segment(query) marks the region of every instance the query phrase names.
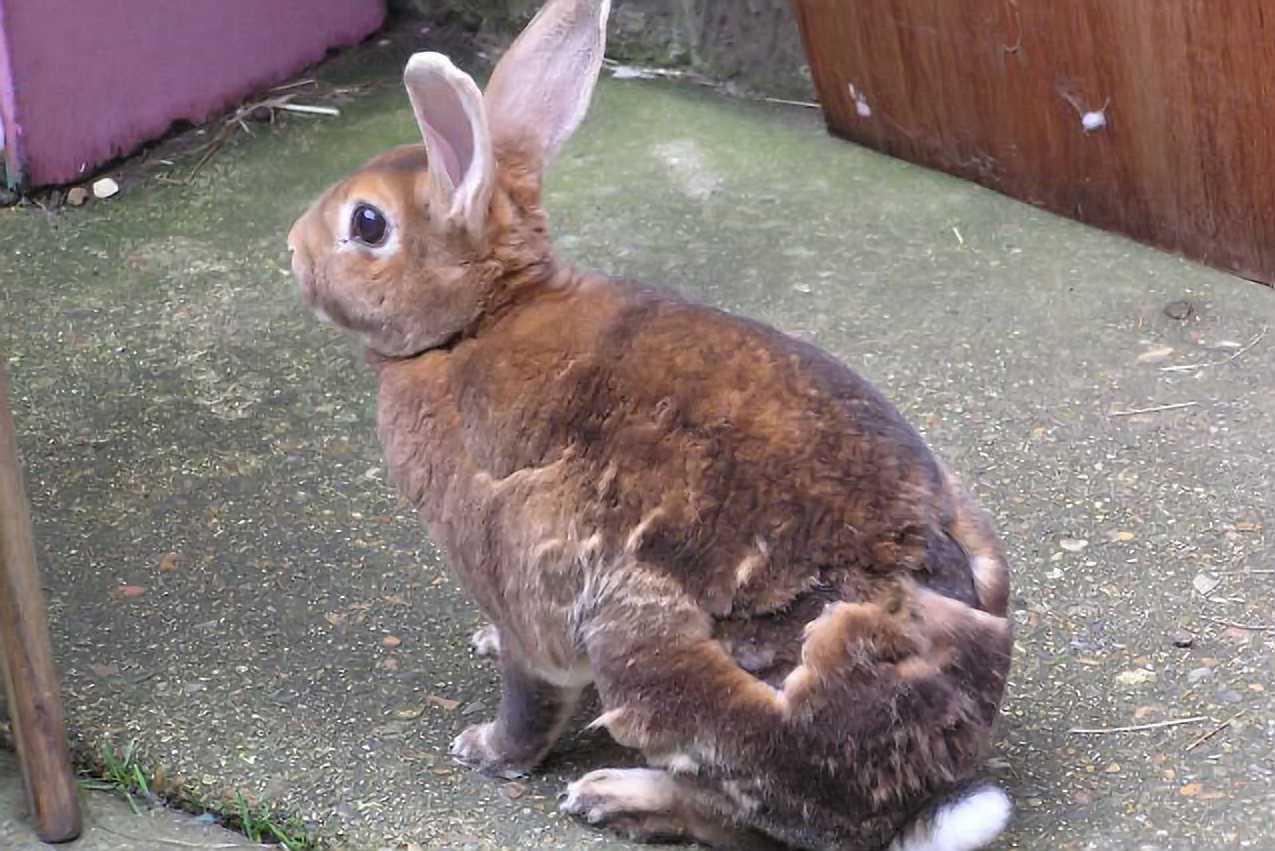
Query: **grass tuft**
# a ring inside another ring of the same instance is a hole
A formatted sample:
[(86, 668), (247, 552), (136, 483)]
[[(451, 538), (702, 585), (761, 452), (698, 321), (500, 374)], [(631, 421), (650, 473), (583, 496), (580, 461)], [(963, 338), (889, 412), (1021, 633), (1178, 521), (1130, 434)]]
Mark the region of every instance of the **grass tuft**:
[[(309, 834), (303, 823), (296, 817), (285, 819), (264, 803), (250, 801), (241, 791), (223, 807), (211, 807), (213, 811), (222, 810), (218, 820), (230, 828), (239, 830), (253, 843), (279, 846), (288, 851), (317, 851), (319, 844)], [(161, 804), (155, 789), (163, 780), (154, 783), (139, 761), (136, 740), (132, 740), (122, 751), (104, 743), (98, 751), (97, 771), (101, 776), (82, 776), (79, 781), (82, 789), (112, 792), (122, 795), (135, 815), (143, 814), (138, 800), (149, 806)], [(186, 811), (210, 809), (187, 799), (173, 802)]]

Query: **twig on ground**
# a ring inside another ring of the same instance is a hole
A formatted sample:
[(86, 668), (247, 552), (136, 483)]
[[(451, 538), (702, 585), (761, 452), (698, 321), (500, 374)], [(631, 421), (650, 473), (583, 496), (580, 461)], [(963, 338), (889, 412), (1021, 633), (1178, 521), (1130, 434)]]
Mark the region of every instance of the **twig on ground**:
[(220, 149), (225, 142), (227, 134), (223, 131), (218, 133), (216, 137), (207, 147), (204, 153), (184, 181), (187, 184), (191, 184), (202, 169)]
[(335, 107), (297, 104), (289, 102), (278, 104), (275, 108), (287, 111), (299, 113), (332, 116), (340, 116), (340, 110)]
[(820, 103), (814, 102), (789, 99), (772, 97), (762, 97), (761, 100), (765, 102), (816, 109), (822, 108)]
[(1231, 363), (1254, 347), (1262, 340), (1269, 330), (1270, 325), (1265, 325), (1250, 342), (1237, 350), (1227, 358), (1219, 360), (1190, 364), (1174, 365), (1161, 367), (1162, 372), (1185, 372), (1209, 367), (1225, 365)]
[(1114, 417), (1118, 417), (1161, 412), (1181, 409), (1196, 406), (1200, 403), (1193, 401), (1180, 403), (1168, 404), (1124, 411), (1110, 411), (1109, 416)]
[[(199, 160), (186, 178), (180, 182), (188, 185), (193, 182), (204, 167), (230, 138), (236, 128), (240, 128), (250, 135), (254, 134), (245, 119), (258, 109), (285, 110), (290, 112), (331, 116), (340, 116), (340, 110), (334, 107), (297, 104), (291, 102), (294, 94), (285, 94), (245, 104), (237, 109), (224, 120), (221, 128), (208, 144)], [(294, 87), (312, 81), (303, 81), (280, 88)]]
[(1217, 624), (1238, 629), (1250, 631), (1262, 631), (1275, 630), (1275, 625), (1263, 624), (1247, 624), (1234, 622), (1205, 615), (1201, 617), (1207, 621)]
[(1215, 736), (1227, 728), (1243, 714), (1242, 712), (1225, 721), (1212, 730), (1198, 737), (1185, 747), (1185, 751), (1189, 752)]
[(305, 79), (294, 81), (276, 86), (271, 88), (270, 91), (283, 91), (307, 85), (313, 84), (317, 81), (313, 78), (305, 78)]
[(1101, 735), (1152, 730), (1203, 722), (1209, 720), (1207, 716), (1194, 716), (1188, 718), (1169, 720), (1138, 725), (1104, 728), (1072, 728), (1068, 732), (1072, 734), (1087, 735)]

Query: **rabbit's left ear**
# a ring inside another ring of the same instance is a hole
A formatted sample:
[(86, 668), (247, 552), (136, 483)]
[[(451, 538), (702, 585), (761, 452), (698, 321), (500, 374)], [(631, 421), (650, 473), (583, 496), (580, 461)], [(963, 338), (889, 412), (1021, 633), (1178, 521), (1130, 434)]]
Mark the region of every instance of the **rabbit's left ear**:
[(544, 171), (584, 118), (603, 62), (611, 0), (548, 0), (496, 66), (484, 97), (493, 139), (499, 148), (508, 143), (534, 155), (540, 171)]
[(428, 196), (434, 217), (441, 216), (466, 229), (476, 239), (483, 235), (495, 172), (495, 165), (490, 134), (482, 95), (472, 78), (454, 66), (447, 57), (439, 53), (423, 52), (411, 56), (404, 74), (404, 80), (428, 154)]

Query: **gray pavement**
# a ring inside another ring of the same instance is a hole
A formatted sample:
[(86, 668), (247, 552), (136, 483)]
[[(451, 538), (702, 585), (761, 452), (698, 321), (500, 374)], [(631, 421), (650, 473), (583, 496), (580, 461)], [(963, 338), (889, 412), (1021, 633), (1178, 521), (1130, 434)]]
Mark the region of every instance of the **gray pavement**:
[[(816, 112), (722, 99), (708, 91), (637, 80), (602, 84), (590, 119), (557, 165), (548, 199), (561, 253), (591, 268), (668, 283), (698, 298), (769, 322), (830, 349), (883, 387), (995, 513), (1016, 565), (1017, 658), (993, 767), (1018, 801), (1016, 822), (999, 847), (1071, 851), (1275, 848), (1275, 630), (1275, 486), (1275, 330), (1275, 292), (827, 137)], [(574, 775), (628, 758), (599, 733), (570, 733), (540, 775), (515, 785), (481, 779), (449, 762), (451, 736), (494, 710), (496, 677), (465, 645), (479, 618), (387, 484), (373, 430), (373, 383), (352, 344), (299, 309), (282, 242), (291, 220), (323, 186), (386, 146), (414, 139), (409, 109), (393, 80), (399, 57), (372, 48), (323, 72), (345, 84), (390, 79), (343, 105), (340, 119), (297, 119), (226, 146), (188, 187), (147, 180), (108, 202), (54, 216), (0, 209), (0, 350), (7, 353), (73, 739), (82, 752), (137, 738), (144, 763), (163, 771), (170, 795), (214, 802), (248, 791), (304, 819), (330, 848), (627, 848), (554, 813), (554, 795)], [(1143, 731), (1076, 734), (1071, 728), (1114, 728), (1204, 718)]]
[(223, 851), (260, 849), (264, 847), (247, 841), (244, 837), (194, 816), (155, 808), (139, 808), (140, 814), (134, 812), (122, 797), (106, 792), (85, 792), (81, 798), (83, 831), (77, 840), (55, 846), (42, 843), (35, 834), (27, 814), (21, 774), (14, 756), (7, 752), (0, 752), (0, 847), (8, 851), (51, 851), (56, 848), (66, 851), (122, 851), (132, 849), (184, 848), (199, 851)]

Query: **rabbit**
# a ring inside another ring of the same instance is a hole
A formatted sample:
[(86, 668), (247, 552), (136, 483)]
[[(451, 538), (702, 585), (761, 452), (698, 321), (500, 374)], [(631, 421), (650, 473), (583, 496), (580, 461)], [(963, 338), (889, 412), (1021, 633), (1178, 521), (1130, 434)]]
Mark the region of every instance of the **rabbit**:
[(562, 733), (586, 687), (595, 687), (602, 712), (591, 724), (644, 755), (646, 767), (593, 770), (568, 785), (560, 809), (639, 841), (691, 841), (718, 848), (969, 851), (993, 841), (1012, 815), (1007, 794), (978, 776), (1005, 689), (1012, 648), (1007, 554), (987, 514), (880, 392), (832, 356), (766, 325), (692, 302), (666, 289), (579, 271), (557, 259), (540, 197), (546, 169), (585, 116), (603, 57), (609, 0), (549, 0), (498, 63), (484, 92), (440, 53), (412, 55), (403, 78), (424, 143), (391, 149), (324, 193), (297, 221), (287, 238), (302, 299), (318, 316), (356, 335), (378, 380), (378, 432), (392, 478), (491, 625), (474, 635), (476, 649), (499, 660), (502, 696), (495, 720), (466, 728), (450, 746), (454, 758), (491, 776), (513, 778), (536, 769)]

